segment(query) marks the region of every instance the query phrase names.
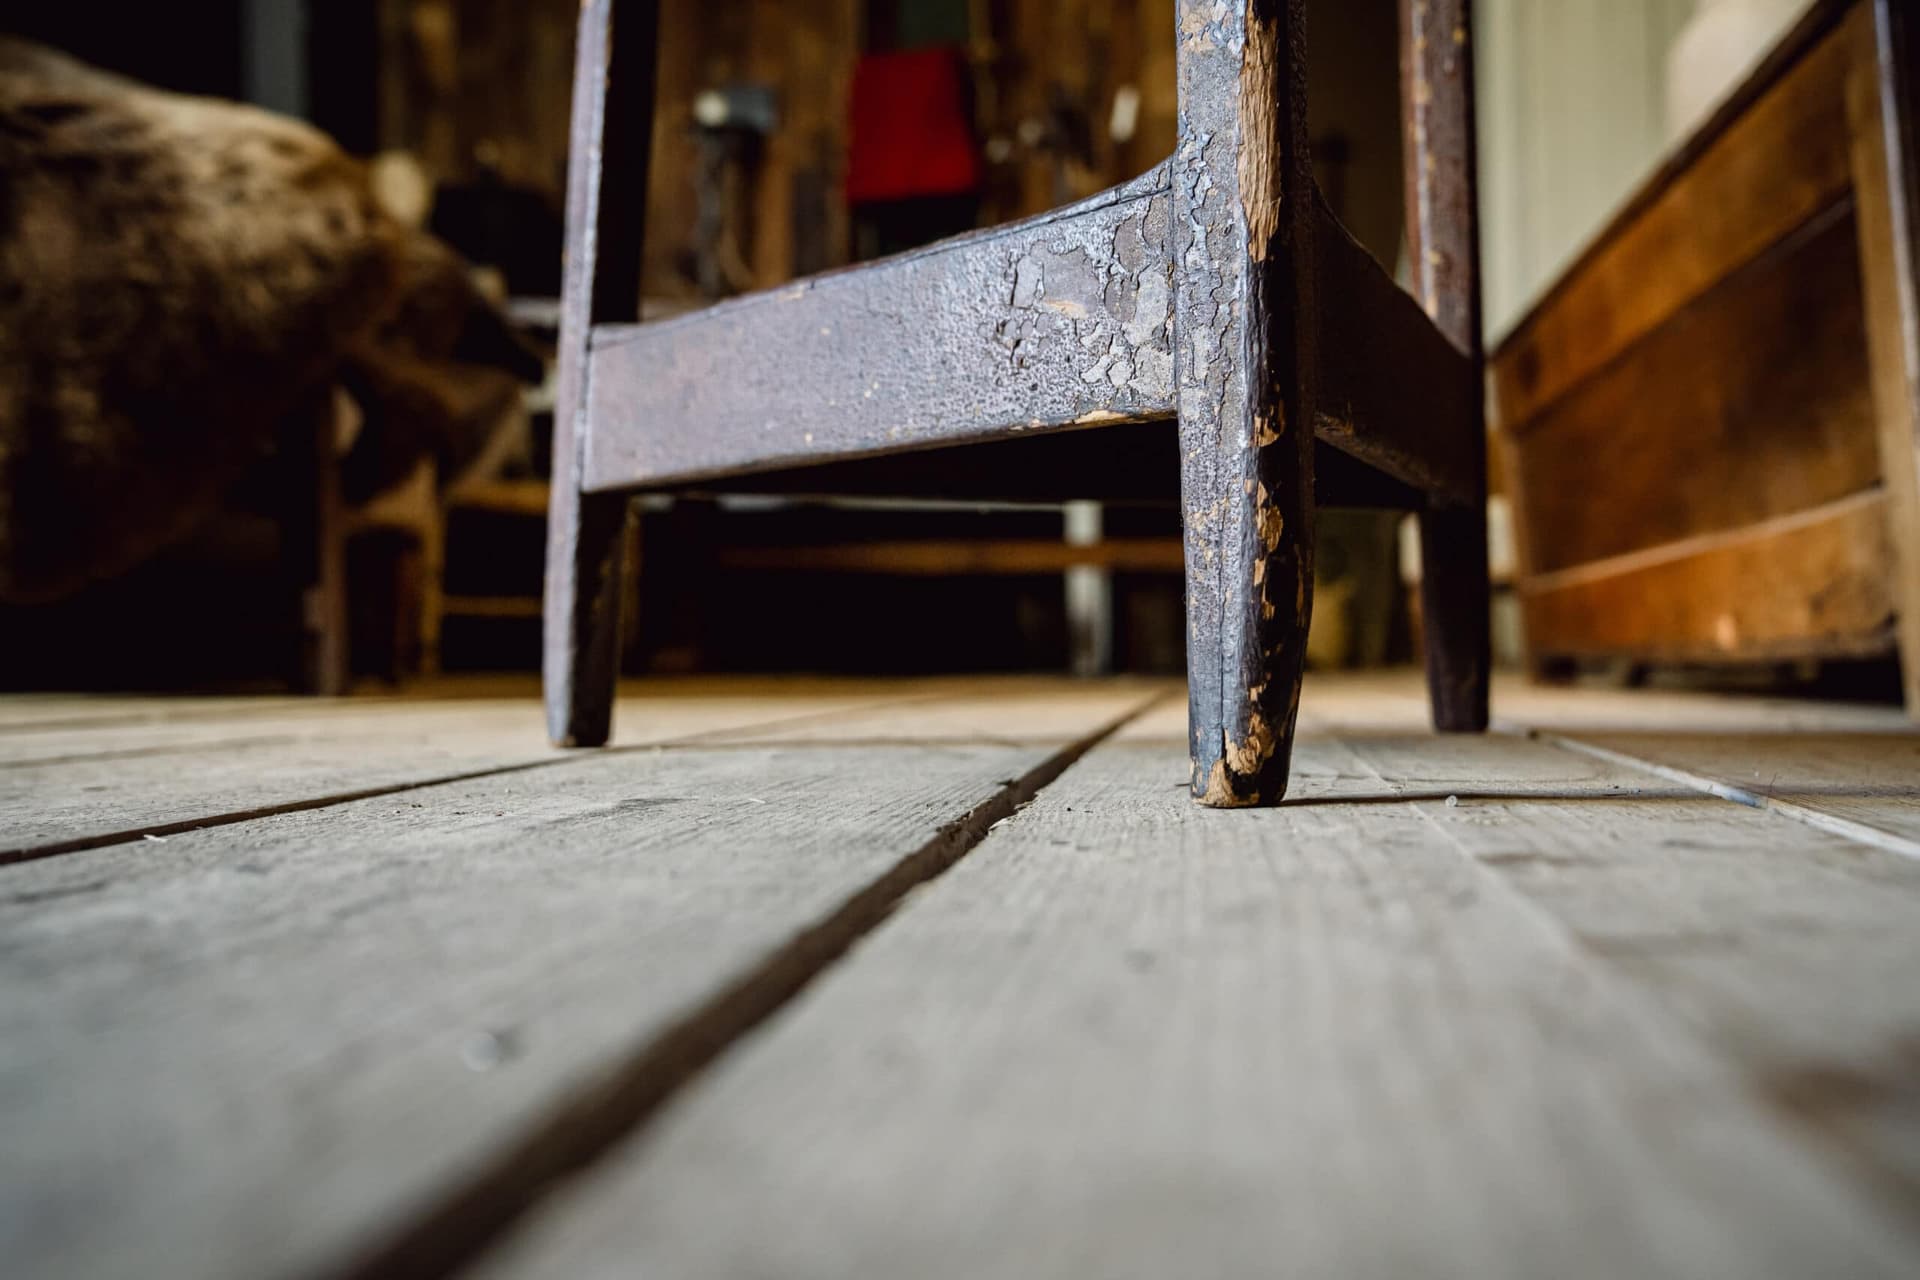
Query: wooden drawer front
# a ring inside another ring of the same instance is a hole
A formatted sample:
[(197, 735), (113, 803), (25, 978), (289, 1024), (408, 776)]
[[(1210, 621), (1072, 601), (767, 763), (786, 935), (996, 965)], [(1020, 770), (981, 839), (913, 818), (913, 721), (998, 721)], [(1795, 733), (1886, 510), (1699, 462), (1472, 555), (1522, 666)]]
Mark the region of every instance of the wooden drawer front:
[(1879, 653), (1891, 646), (1894, 604), (1884, 495), (1876, 490), (1767, 524), (1534, 578), (1520, 584), (1529, 645), (1536, 654), (1592, 655), (1625, 654), (1651, 659), (1756, 659)]
[(1850, 202), (1842, 202), (1727, 279), (1507, 437), (1531, 573), (1547, 572), (1812, 508), (1875, 486), (1880, 474), (1863, 320), (1855, 226)]

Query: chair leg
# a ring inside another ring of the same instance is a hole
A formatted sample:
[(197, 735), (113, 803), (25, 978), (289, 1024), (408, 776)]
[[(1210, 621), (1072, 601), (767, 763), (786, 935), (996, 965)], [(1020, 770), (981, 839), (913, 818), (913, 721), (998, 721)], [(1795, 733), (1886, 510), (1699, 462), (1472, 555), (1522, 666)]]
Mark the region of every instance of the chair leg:
[(1488, 725), (1490, 686), (1490, 593), (1488, 569), (1486, 508), (1484, 504), (1430, 508), (1419, 513), (1422, 573), (1421, 585), (1427, 679), (1434, 726), (1442, 732), (1482, 732)]
[(1414, 292), (1442, 332), (1468, 357), (1472, 380), (1473, 431), (1481, 480), (1476, 503), (1421, 511), (1422, 596), (1428, 681), (1435, 727), (1446, 732), (1478, 732), (1487, 726), (1490, 670), (1490, 616), (1485, 499), (1483, 349), (1477, 207), (1472, 20), (1472, 0), (1401, 0), (1402, 92), (1408, 238)]
[(583, 451), (587, 419), (588, 335), (594, 323), (637, 319), (654, 89), (658, 0), (584, 0), (580, 14), (571, 123), (565, 271), (557, 380), (544, 616), (543, 670), (549, 734), (558, 746), (599, 746), (608, 739), (618, 662), (625, 525), (629, 504), (623, 495), (582, 493)]
[(1313, 213), (1301, 55), (1302, 15), (1299, 0), (1261, 0), (1229, 7), (1207, 0), (1180, 0), (1176, 17), (1181, 131), (1174, 165), (1175, 356), (1185, 522), (1192, 794), (1210, 807), (1277, 804), (1286, 790), (1311, 605), (1314, 538), (1313, 459)]
[(549, 735), (557, 746), (598, 747), (609, 739), (620, 648), (619, 630), (627, 503), (626, 497), (563, 492), (556, 479), (549, 515), (543, 668)]

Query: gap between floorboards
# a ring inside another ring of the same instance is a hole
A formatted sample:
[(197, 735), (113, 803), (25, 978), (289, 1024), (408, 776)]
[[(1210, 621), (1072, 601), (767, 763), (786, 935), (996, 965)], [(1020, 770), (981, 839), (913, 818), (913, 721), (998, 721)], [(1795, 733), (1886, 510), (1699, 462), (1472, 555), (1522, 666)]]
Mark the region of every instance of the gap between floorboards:
[[(773, 719), (746, 726), (734, 725), (692, 733), (661, 741), (565, 751), (531, 760), (433, 776), (159, 824), (149, 824), (55, 842), (0, 848), (0, 869), (59, 856), (143, 840), (161, 842), (171, 836), (259, 819), (315, 810), (432, 787), (559, 766), (604, 756), (658, 750), (709, 746), (707, 740), (834, 721), (846, 715), (844, 708)], [(953, 697), (951, 689), (871, 703), (865, 710), (914, 705)], [(171, 747), (153, 749), (158, 752), (180, 750)], [(711, 745), (732, 745), (723, 741)]]
[(643, 1129), (651, 1118), (701, 1072), (813, 983), (885, 919), (908, 893), (937, 879), (1087, 753), (1175, 693), (1171, 691), (1150, 695), (1116, 718), (1063, 747), (950, 823), (833, 911), (667, 1027), (593, 1082), (563, 1098), (480, 1168), (413, 1221), (344, 1265), (319, 1272), (315, 1280), (427, 1280), (456, 1274), (481, 1256), (539, 1203)]
[(1920, 842), (1844, 816), (1828, 813), (1793, 801), (1757, 792), (1688, 770), (1588, 742), (1567, 735), (1531, 727), (1519, 726), (1498, 731), (1522, 736), (1583, 755), (1642, 771), (1746, 807), (1768, 811), (1826, 832), (1903, 857), (1920, 860)]

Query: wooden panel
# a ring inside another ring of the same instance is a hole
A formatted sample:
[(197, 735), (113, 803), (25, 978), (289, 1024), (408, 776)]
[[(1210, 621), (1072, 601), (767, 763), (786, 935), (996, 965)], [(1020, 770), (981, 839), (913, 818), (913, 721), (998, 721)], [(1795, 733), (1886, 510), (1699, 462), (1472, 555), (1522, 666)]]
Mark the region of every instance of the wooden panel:
[(1673, 175), (1626, 223), (1614, 226), (1502, 345), (1493, 362), (1500, 419), (1510, 427), (1525, 422), (1717, 281), (1837, 200), (1849, 186), (1843, 87), (1848, 46), (1837, 32), (1824, 38), (1682, 172)]
[(1693, 0), (1477, 0), (1482, 202), (1489, 334), (1505, 334), (1616, 214), (1623, 199), (1645, 183), (1672, 139), (1666, 120), (1666, 55), (1696, 9)]
[[(0, 911), (0, 1129), (7, 1133), (0, 1229), (10, 1272), (22, 1275), (253, 1277), (266, 1275), (443, 1274), (552, 1180), (619, 1138), (635, 1107), (724, 1046), (1051, 776), (1074, 742), (1141, 704), (1138, 688), (1045, 695), (1022, 744), (916, 739), (924, 708), (842, 719), (863, 741), (583, 756), (533, 779), (486, 779), (179, 836), (9, 868)], [(954, 712), (961, 721), (1024, 714), (1012, 695)]]
[(1543, 572), (1804, 510), (1875, 486), (1881, 474), (1867, 367), (1854, 222), (1845, 206), (1835, 208), (1703, 295), (1608, 366), (1509, 433), (1533, 572)]
[(1907, 706), (1920, 719), (1920, 135), (1916, 58), (1920, 58), (1920, 20), (1909, 5), (1878, 0), (1850, 24), (1853, 59), (1848, 87), (1852, 166), (1860, 211), (1858, 224), (1879, 447), (1886, 479), (1893, 593), (1900, 615), (1900, 647)]
[(1528, 579), (1519, 584), (1530, 650), (1536, 654), (1632, 654), (1648, 658), (1746, 659), (1884, 652), (1890, 643), (1894, 605), (1887, 573), (1888, 549), (1884, 498), (1878, 490), (1733, 533), (1710, 535)]
[[(1410, 740), (1390, 783), (1339, 742), (1301, 738), (1294, 804), (1226, 817), (1195, 814), (1182, 795), (1177, 715), (1092, 752), (662, 1113), (646, 1134), (546, 1208), (480, 1275), (1164, 1277), (1174, 1275), (1521, 1277), (1908, 1275), (1915, 1249), (1749, 1093), (1747, 1063), (1731, 1064), (1633, 976), (1622, 976), (1508, 881), (1522, 856), (1603, 862), (1587, 883), (1630, 895), (1613, 922), (1581, 920), (1594, 934), (1631, 929), (1632, 895), (1658, 895), (1654, 849), (1704, 841), (1727, 872), (1742, 854), (1763, 859), (1777, 893), (1740, 895), (1741, 931), (1778, 968), (1795, 948), (1817, 968), (1792, 989), (1833, 991), (1915, 960), (1920, 942), (1890, 925), (1920, 908), (1913, 867), (1861, 866), (1853, 851), (1776, 819), (1683, 791), (1636, 804), (1621, 794), (1637, 778), (1535, 743)], [(1911, 983), (1822, 1020), (1855, 1033), (1842, 1052), (1893, 1042), (1917, 1012)], [(1704, 855), (1647, 924), (1647, 951), (1688, 937), (1713, 895)], [(1836, 947), (1765, 947), (1764, 926), (1790, 903)]]

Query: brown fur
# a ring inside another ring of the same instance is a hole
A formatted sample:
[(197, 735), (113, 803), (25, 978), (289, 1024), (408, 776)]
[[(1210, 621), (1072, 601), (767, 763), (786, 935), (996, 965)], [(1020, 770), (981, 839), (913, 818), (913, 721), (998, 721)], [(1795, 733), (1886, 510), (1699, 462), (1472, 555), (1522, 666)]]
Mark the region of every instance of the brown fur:
[[(374, 202), (364, 169), (321, 134), (299, 123), (236, 104), (163, 93), (91, 69), (37, 46), (0, 38), (0, 600), (48, 599), (125, 570), (195, 527), (272, 443), (277, 421), (319, 380), (346, 377), (347, 366), (452, 357), (475, 301), (458, 258), (388, 219)], [(382, 454), (458, 451), (455, 439), (402, 443), (377, 440)], [(400, 465), (389, 457), (371, 469), (366, 488)], [(454, 430), (429, 409), (427, 436)], [(401, 307), (410, 287), (427, 303)]]

